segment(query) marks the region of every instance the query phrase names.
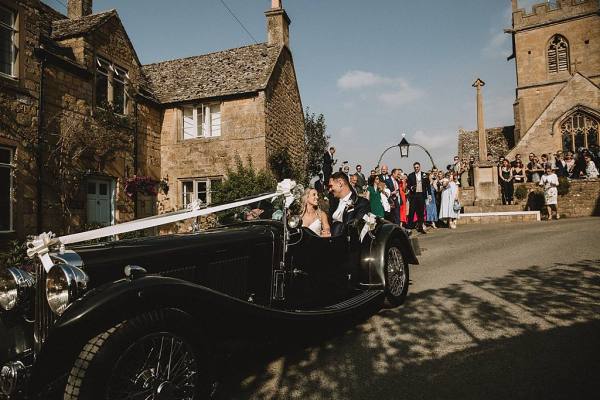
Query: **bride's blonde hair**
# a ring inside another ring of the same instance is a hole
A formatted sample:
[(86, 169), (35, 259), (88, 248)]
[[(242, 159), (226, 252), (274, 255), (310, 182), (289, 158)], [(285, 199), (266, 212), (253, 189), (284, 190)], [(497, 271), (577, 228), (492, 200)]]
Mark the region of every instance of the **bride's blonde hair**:
[[(307, 188), (304, 192), (301, 198), (301, 212), (300, 216), (303, 216), (306, 212), (307, 209), (309, 205), (308, 203), (308, 199), (310, 192), (314, 190), (316, 191), (316, 189), (312, 188)], [(318, 214), (319, 209), (318, 205), (316, 207), (315, 205), (315, 210)]]

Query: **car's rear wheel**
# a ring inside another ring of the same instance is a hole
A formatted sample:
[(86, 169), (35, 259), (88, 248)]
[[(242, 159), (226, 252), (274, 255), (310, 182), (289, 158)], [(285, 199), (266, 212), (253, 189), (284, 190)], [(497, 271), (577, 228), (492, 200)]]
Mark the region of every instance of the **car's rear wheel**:
[(393, 307), (396, 307), (404, 303), (408, 292), (409, 280), (409, 268), (402, 255), (399, 243), (394, 241), (386, 248), (386, 257), (384, 270), (385, 274), (385, 285), (386, 299), (388, 304)]
[(117, 325), (91, 339), (84, 347), (71, 370), (64, 396), (64, 400), (114, 400), (137, 399), (174, 400), (196, 400), (209, 397), (212, 382), (209, 373), (208, 353), (203, 350), (203, 345), (198, 336), (192, 333), (190, 322), (181, 312), (172, 310), (160, 310), (138, 316)]

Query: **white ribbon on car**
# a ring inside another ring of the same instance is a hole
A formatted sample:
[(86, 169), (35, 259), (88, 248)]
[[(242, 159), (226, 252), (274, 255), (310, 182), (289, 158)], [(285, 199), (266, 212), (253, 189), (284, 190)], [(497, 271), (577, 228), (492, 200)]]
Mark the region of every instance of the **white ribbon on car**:
[(42, 234), (29, 241), (27, 253), (30, 258), (39, 257), (47, 273), (53, 265), (49, 255), (49, 247), (56, 245), (63, 246), (69, 244), (74, 244), (130, 232), (146, 229), (214, 213), (244, 206), (264, 200), (270, 200), (280, 196), (285, 196), (285, 207), (289, 207), (296, 199), (292, 190), (297, 186), (294, 181), (287, 179), (277, 184), (277, 192), (213, 207), (203, 207), (203, 202), (193, 202), (184, 210), (149, 217), (79, 233), (63, 236), (56, 238), (51, 232)]
[(374, 230), (377, 224), (376, 216), (372, 213), (368, 213), (362, 217), (365, 222), (365, 224), (362, 229), (360, 235), (360, 241), (362, 242), (365, 236), (369, 233)]

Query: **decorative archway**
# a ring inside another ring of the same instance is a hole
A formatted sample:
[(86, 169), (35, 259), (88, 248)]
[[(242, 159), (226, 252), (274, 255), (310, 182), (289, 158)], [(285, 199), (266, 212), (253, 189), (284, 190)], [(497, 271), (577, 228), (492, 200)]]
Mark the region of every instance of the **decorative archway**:
[(580, 148), (588, 148), (593, 145), (598, 145), (600, 142), (599, 131), (600, 123), (599, 119), (581, 110), (578, 110), (571, 114), (561, 122), (560, 129), (562, 137), (562, 143), (563, 151), (569, 151), (574, 152)]

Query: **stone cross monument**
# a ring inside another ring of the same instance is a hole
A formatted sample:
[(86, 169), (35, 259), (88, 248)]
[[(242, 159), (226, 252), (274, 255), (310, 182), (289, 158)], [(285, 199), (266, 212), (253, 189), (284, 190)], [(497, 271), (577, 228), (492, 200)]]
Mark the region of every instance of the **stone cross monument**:
[(498, 169), (495, 163), (487, 161), (487, 140), (484, 122), (483, 103), (481, 88), (486, 84), (481, 79), (477, 78), (473, 85), (477, 90), (477, 114), (478, 136), (479, 160), (475, 168), (474, 173), (475, 205), (492, 205), (496, 204), (499, 198), (498, 181)]
[(479, 154), (479, 160), (483, 161), (487, 159), (487, 141), (485, 129), (484, 118), (483, 105), (482, 92), (481, 88), (485, 86), (485, 82), (478, 78), (477, 79), (472, 86), (477, 88), (477, 119)]

